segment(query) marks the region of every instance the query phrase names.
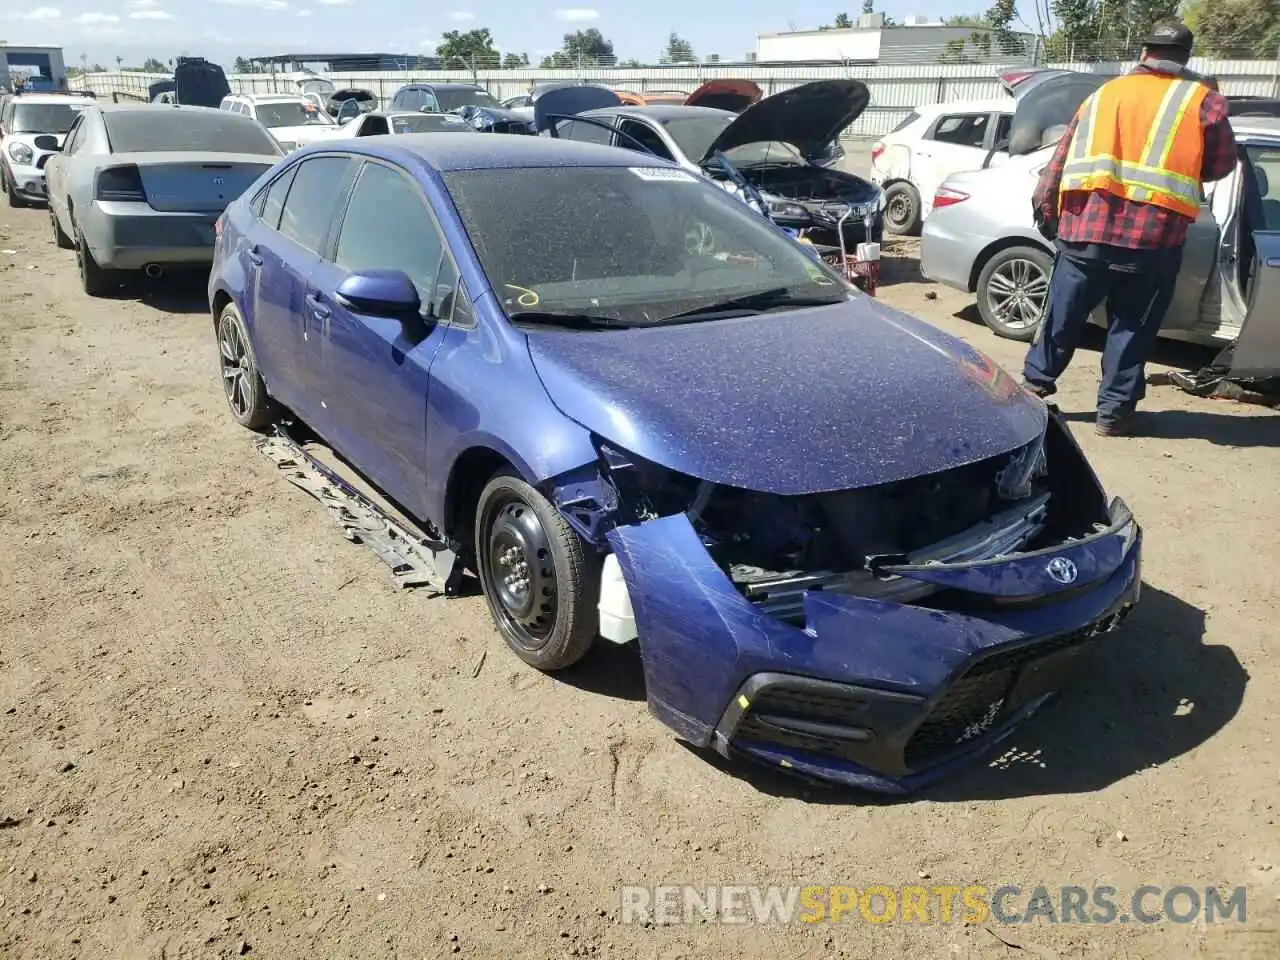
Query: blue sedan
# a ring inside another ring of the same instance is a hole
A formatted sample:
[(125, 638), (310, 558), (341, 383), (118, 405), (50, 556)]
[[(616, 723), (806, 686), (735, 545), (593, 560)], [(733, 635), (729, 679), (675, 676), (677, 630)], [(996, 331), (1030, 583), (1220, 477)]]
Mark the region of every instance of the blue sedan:
[(323, 143), (291, 155), (253, 185), (221, 218), (209, 294), (230, 411), (243, 426), (262, 431), (283, 414), (301, 419), (478, 576), (493, 618), (510, 648), (529, 665), (552, 672), (575, 664), (595, 642), (639, 642), (651, 711), (691, 743), (831, 781), (891, 792), (907, 791), (986, 751), (1051, 696), (1138, 600), (1141, 531), (1122, 501), (1108, 498), (1059, 416), (970, 346), (863, 295), (735, 198), (669, 163), (628, 151), (548, 138), (426, 134)]

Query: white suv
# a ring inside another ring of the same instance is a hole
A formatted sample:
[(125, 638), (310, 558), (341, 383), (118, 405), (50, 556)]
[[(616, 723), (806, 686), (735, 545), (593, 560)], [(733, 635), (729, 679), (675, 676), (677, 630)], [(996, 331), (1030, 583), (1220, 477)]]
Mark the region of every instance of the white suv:
[(222, 99), (219, 109), (252, 117), (264, 125), (285, 151), (289, 152), (337, 133), (340, 129), (337, 123), (306, 94), (279, 94), (257, 95), (233, 94)]
[(885, 189), (885, 227), (887, 232), (900, 235), (916, 233), (931, 210), (933, 197), (940, 184), (954, 173), (982, 168), (988, 154), (995, 151), (990, 165), (996, 166), (1008, 158), (1001, 148), (1008, 137), (1014, 105), (1012, 96), (999, 99), (951, 102), (916, 108), (896, 129), (872, 146), (871, 179)]
[(0, 182), (12, 207), (23, 207), (34, 201), (43, 202), (47, 199), (44, 167), (50, 156), (56, 154), (79, 111), (95, 102), (91, 97), (51, 93), (31, 93), (6, 97), (0, 112)]

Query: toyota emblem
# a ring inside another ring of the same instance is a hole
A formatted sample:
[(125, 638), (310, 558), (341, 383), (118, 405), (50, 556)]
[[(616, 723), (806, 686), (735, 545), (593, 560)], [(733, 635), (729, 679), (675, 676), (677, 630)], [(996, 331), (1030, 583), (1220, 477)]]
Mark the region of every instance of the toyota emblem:
[(1077, 579), (1078, 571), (1074, 562), (1066, 557), (1055, 557), (1046, 565), (1046, 571), (1053, 580), (1063, 585), (1070, 585)]

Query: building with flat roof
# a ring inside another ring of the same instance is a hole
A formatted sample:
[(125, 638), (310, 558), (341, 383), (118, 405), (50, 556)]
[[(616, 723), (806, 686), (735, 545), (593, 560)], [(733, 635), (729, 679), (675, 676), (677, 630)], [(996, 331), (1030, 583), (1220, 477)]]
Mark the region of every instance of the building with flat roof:
[(815, 30), (757, 35), (756, 63), (803, 62), (839, 62), (882, 65), (937, 63), (1015, 62), (1030, 59), (1036, 51), (1036, 38), (1030, 34), (1014, 34), (1007, 39), (1003, 50), (992, 30), (977, 26), (951, 26), (921, 17), (908, 17), (903, 24), (888, 24), (883, 13), (860, 14), (856, 26), (845, 28), (830, 27)]

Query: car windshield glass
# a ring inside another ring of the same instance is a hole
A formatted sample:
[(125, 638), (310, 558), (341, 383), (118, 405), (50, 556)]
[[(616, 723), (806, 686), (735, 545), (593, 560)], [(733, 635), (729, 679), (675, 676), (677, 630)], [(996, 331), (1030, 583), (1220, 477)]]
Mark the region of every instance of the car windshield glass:
[(16, 103), (13, 108), (12, 133), (65, 134), (69, 130), (77, 115), (88, 104), (64, 103)]
[(484, 90), (476, 89), (444, 89), (436, 88), (436, 97), (442, 111), (449, 111), (456, 110), (469, 105), (500, 108), (502, 104)]
[(793, 145), (779, 141), (761, 141), (741, 145), (726, 151), (724, 155), (736, 166), (741, 167), (768, 164), (793, 165), (807, 165), (800, 151)]
[(722, 131), (736, 118), (732, 115), (719, 116), (711, 114), (698, 116), (670, 118), (663, 121), (664, 127), (686, 158), (695, 162), (699, 161)]
[(143, 109), (103, 113), (107, 134), (113, 153), (158, 152), (211, 152), (281, 156), (280, 148), (265, 130), (248, 118), (223, 111), (200, 108), (151, 107)]
[[(631, 325), (649, 325), (731, 301), (767, 293), (769, 310), (847, 299), (852, 288), (747, 206), (694, 175), (667, 167), (561, 167), (453, 171), (443, 176), (479, 258), (505, 312), (511, 314), (588, 316)], [(738, 312), (757, 312), (750, 307), (737, 306)]]
[(441, 115), (419, 114), (393, 117), (391, 121), (393, 132), (398, 134), (440, 132), (477, 132), (465, 120), (455, 115)]
[(329, 125), (334, 122), (313, 103), (300, 101), (258, 103), (255, 107), (256, 119), (268, 128), (313, 125)]

